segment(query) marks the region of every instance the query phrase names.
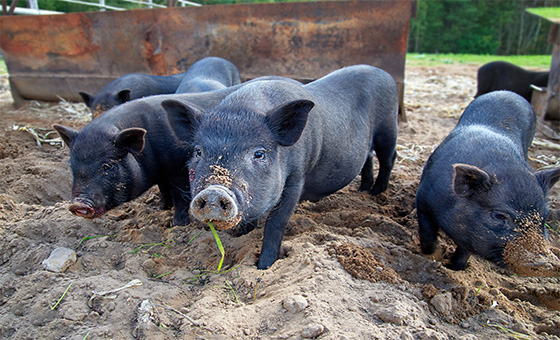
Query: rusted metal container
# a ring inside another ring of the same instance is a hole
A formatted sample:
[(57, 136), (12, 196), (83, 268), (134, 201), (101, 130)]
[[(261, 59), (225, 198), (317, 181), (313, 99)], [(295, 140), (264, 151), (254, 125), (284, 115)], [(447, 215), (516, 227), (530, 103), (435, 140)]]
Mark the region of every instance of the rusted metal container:
[(281, 75), (304, 81), (314, 80), (342, 67), (361, 63), (377, 66), (389, 72), (398, 83), (402, 108), (405, 60), (409, 20), (416, 7), (415, 0), (393, 1), (343, 1), (226, 5), (180, 8), (152, 9), (109, 12), (89, 12), (58, 15), (0, 17), (0, 44), (8, 69), (13, 96), (16, 104), (26, 99), (57, 101), (59, 97), (80, 102), (79, 90), (96, 93), (110, 81), (120, 76), (133, 72), (166, 75), (183, 72), (196, 61), (208, 56), (218, 56), (229, 60), (238, 67), (244, 80), (266, 75)]

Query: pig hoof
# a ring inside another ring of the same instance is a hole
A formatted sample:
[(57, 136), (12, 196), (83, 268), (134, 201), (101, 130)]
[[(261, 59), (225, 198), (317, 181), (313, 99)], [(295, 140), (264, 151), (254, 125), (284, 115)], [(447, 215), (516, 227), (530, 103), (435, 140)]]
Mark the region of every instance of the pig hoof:
[(465, 270), (466, 266), (466, 263), (454, 263), (452, 262), (445, 265), (446, 268), (456, 271)]

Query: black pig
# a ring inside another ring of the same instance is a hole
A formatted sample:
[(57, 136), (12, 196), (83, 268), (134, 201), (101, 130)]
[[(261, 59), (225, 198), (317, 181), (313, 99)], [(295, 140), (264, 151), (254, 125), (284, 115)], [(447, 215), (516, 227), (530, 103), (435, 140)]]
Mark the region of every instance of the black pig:
[(454, 240), (457, 246), (449, 267), (456, 270), (463, 270), (471, 254), (476, 254), (504, 266), (504, 249), (508, 243), (516, 239), (529, 228), (537, 228), (542, 235), (547, 211), (546, 192), (560, 179), (560, 168), (533, 172), (528, 163), (527, 152), (535, 133), (536, 119), (532, 106), (520, 96), (508, 91), (497, 91), (478, 97), (467, 107), (457, 125), (432, 154), (424, 167), (416, 199), (421, 248), (423, 253), (432, 254), (436, 248), (438, 230), (442, 230)]
[[(222, 103), (205, 115), (198, 115), (196, 109), (173, 100), (162, 102), (179, 137), (194, 141), (193, 157), (189, 163), (192, 195), (191, 215), (204, 222), (210, 221), (219, 229), (228, 229), (240, 223), (251, 223), (267, 213), (261, 252), (257, 265), (260, 270), (271, 266), (278, 258), (285, 228), (299, 200), (316, 201), (346, 186), (361, 172), (362, 176), (360, 190), (366, 190), (375, 195), (386, 190), (396, 154), (398, 96), (395, 82), (389, 74), (377, 68), (364, 65), (358, 65), (341, 69), (304, 86), (282, 81), (261, 82), (246, 86), (229, 95)], [(374, 185), (373, 175), (374, 151), (381, 167)]]
[(174, 93), (186, 74), (187, 72), (169, 76), (159, 76), (137, 73), (127, 74), (112, 81), (105, 86), (97, 95), (93, 95), (86, 92), (79, 92), (86, 105), (91, 109), (94, 119), (113, 107), (123, 104), (134, 99), (140, 98), (153, 95)]
[(527, 101), (531, 102), (533, 89), (531, 87), (532, 84), (540, 87), (547, 87), (548, 82), (549, 72), (541, 72), (529, 71), (510, 63), (502, 61), (494, 61), (486, 64), (480, 67), (477, 73), (477, 91), (475, 98), (487, 93), (494, 91), (505, 90), (516, 93), (524, 97)]
[(237, 85), (241, 83), (240, 75), (238, 69), (230, 62), (224, 59), (217, 57), (208, 57), (199, 61), (192, 65), (174, 93), (206, 92), (225, 88), (231, 86)]
[[(113, 108), (87, 125), (79, 132), (75, 129), (59, 125), (53, 125), (70, 149), (70, 162), (73, 175), (72, 202), (68, 209), (76, 215), (87, 218), (94, 218), (123, 203), (136, 198), (155, 184), (159, 186), (162, 197), (162, 208), (168, 208), (175, 206), (174, 225), (185, 225), (189, 223), (188, 211), (189, 201), (189, 180), (184, 164), (190, 158), (191, 150), (187, 144), (178, 140), (169, 125), (166, 113), (161, 105), (161, 101), (172, 98), (196, 107), (198, 111), (202, 112), (215, 106), (230, 93), (245, 85), (241, 84), (228, 88), (210, 92), (153, 96), (132, 101)], [(270, 79), (266, 77), (259, 79)]]
[[(111, 108), (132, 100), (153, 95), (178, 93), (197, 92), (201, 92), (220, 89), (240, 83), (239, 73), (236, 67), (228, 61), (224, 59), (216, 57), (208, 57), (195, 62), (186, 72), (174, 75), (166, 76), (157, 76), (145, 74), (135, 73), (122, 76), (106, 85), (96, 96), (85, 92), (79, 92), (87, 106), (92, 110), (94, 119), (98, 117), (104, 112)], [(181, 91), (177, 93), (178, 87), (181, 87)]]

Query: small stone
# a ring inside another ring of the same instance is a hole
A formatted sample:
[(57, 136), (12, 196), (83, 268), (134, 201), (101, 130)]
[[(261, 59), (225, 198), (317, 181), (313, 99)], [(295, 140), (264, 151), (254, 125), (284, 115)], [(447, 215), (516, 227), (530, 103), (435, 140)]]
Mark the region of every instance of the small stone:
[(501, 293), (500, 292), (498, 289), (494, 288), (491, 288), (493, 289), (490, 289), (489, 293), (491, 293), (489, 294), (493, 296), (497, 296)]
[(437, 293), (437, 289), (431, 284), (426, 284), (428, 285), (425, 285), (421, 288), (422, 294), (425, 297), (429, 299), (433, 298)]
[(283, 301), (283, 305), (288, 311), (292, 313), (296, 313), (301, 311), (305, 309), (308, 305), (308, 301), (302, 296), (298, 295), (294, 295), (289, 297), (288, 297)]
[(452, 295), (449, 291), (444, 293), (436, 294), (430, 301), (430, 302), (435, 309), (440, 313), (445, 315), (449, 314), (452, 310)]
[(42, 264), (47, 270), (54, 272), (63, 272), (67, 270), (71, 266), (76, 263), (77, 259), (76, 252), (70, 249), (62, 247), (54, 249), (48, 258), (43, 261)]
[(305, 243), (301, 246), (306, 249), (311, 249), (315, 247), (312, 243), (308, 242)]
[(317, 337), (324, 332), (324, 326), (320, 324), (316, 323), (312, 323), (308, 325), (303, 329), (301, 334), (303, 338), (315, 338)]
[(376, 313), (376, 316), (384, 322), (392, 323), (399, 326), (406, 325), (409, 318), (409, 316), (406, 310), (401, 309), (394, 307), (390, 307), (381, 310)]

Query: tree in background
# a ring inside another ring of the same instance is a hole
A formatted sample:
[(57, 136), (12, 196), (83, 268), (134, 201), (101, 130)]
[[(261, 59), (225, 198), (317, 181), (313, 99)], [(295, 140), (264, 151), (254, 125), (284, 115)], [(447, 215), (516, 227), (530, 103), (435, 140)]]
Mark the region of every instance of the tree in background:
[(420, 53), (463, 53), (509, 55), (540, 54), (550, 54), (552, 47), (547, 41), (550, 23), (525, 11), (528, 7), (543, 7), (560, 6), (560, 0), (418, 0), (417, 17), (411, 20), (411, 25), (409, 39), (409, 51)]

